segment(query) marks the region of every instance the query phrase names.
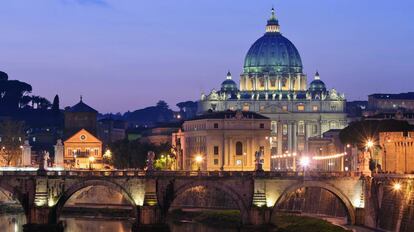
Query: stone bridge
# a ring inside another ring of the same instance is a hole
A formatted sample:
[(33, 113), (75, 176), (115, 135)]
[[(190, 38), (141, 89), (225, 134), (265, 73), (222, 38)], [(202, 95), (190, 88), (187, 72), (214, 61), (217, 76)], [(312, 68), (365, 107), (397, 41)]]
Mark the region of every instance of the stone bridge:
[[(124, 171), (47, 171), (43, 172), (11, 171), (0, 171), (0, 189), (9, 192), (22, 206), (25, 212), (27, 223), (44, 224), (52, 224), (56, 223), (65, 204), (74, 193), (91, 186), (106, 186), (121, 193), (130, 203), (133, 207), (137, 223), (142, 225), (163, 223), (171, 205), (176, 198), (193, 187), (200, 186), (214, 190), (218, 189), (230, 196), (239, 208), (242, 224), (261, 224), (270, 222), (272, 217), (278, 210), (278, 206), (289, 194), (303, 187), (313, 187), (325, 189), (337, 197), (346, 209), (349, 224), (364, 224), (367, 217), (370, 224), (376, 223), (379, 214), (375, 210), (378, 206), (373, 207), (375, 211), (369, 210), (364, 210), (367, 204), (371, 206), (376, 205), (380, 196), (380, 185), (386, 182), (383, 176), (376, 181), (358, 173), (344, 172), (338, 173), (304, 172), (164, 172)], [(375, 196), (374, 200), (368, 197)], [(373, 190), (373, 186), (378, 189)]]

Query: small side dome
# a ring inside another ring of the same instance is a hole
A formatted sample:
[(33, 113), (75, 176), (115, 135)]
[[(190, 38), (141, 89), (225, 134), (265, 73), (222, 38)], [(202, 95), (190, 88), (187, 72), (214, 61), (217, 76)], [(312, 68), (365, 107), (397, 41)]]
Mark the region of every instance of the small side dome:
[(320, 80), (320, 77), (318, 72), (316, 72), (315, 75), (314, 80), (310, 83), (308, 91), (311, 92), (326, 92), (326, 86), (324, 82)]
[(226, 80), (222, 82), (221, 87), (221, 91), (224, 92), (234, 92), (238, 91), (237, 85), (232, 79), (232, 77), (230, 71), (227, 73)]

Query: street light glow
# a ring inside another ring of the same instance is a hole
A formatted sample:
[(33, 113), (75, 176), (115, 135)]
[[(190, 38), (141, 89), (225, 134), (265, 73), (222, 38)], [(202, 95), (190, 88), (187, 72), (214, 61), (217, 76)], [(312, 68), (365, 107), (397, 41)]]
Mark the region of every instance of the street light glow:
[(368, 149), (374, 146), (374, 142), (370, 139), (366, 142), (366, 146)]
[(394, 183), (393, 187), (394, 191), (400, 191), (402, 187), (400, 183)]
[(200, 155), (196, 155), (195, 158), (195, 162), (197, 163), (201, 163), (203, 161), (203, 157)]
[(89, 160), (90, 162), (94, 162), (95, 161), (95, 157), (91, 156), (90, 155)]
[(300, 164), (302, 167), (306, 167), (309, 166), (310, 162), (310, 158), (306, 156), (304, 156), (300, 158)]

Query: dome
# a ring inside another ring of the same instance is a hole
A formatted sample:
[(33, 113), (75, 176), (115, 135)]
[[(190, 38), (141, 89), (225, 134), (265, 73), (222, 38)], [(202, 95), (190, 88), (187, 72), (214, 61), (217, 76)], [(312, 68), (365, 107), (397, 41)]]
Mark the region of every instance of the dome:
[(232, 79), (231, 74), (232, 73), (228, 72), (226, 78), (227, 79), (223, 81), (221, 85), (221, 91), (226, 92), (234, 92), (238, 90), (237, 85)]
[(316, 72), (315, 77), (315, 79), (310, 83), (309, 87), (309, 91), (312, 92), (326, 92), (326, 87), (324, 82), (320, 80), (320, 77), (318, 72)]
[(279, 32), (279, 25), (274, 13), (274, 9), (272, 9), (272, 14), (270, 19), (267, 21), (266, 32), (262, 37), (255, 41), (248, 51), (244, 63), (244, 73), (259, 73), (263, 72), (286, 73), (302, 73), (302, 62), (298, 51), (292, 42), (290, 41)]

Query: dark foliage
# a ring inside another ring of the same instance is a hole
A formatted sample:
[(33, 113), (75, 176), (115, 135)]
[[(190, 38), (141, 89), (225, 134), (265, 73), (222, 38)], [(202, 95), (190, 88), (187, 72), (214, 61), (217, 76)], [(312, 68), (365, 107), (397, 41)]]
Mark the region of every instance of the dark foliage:
[(368, 139), (378, 140), (379, 132), (405, 131), (412, 130), (414, 129), (413, 126), (409, 125), (407, 121), (393, 120), (365, 120), (363, 121), (358, 121), (350, 123), (347, 127), (342, 130), (339, 135), (340, 139), (343, 144), (350, 144), (358, 146), (361, 150), (364, 147), (367, 140)]
[(146, 164), (147, 155), (148, 151), (154, 151), (157, 157), (163, 154), (170, 152), (171, 146), (169, 143), (158, 145), (146, 143), (142, 143), (137, 140), (131, 141), (126, 139), (124, 140), (116, 141), (109, 146), (112, 152), (113, 162), (115, 168), (123, 169), (128, 168), (145, 168)]
[(154, 106), (148, 107), (131, 112), (126, 112), (124, 115), (124, 120), (128, 121), (130, 123), (138, 125), (152, 126), (158, 123), (166, 122), (170, 122), (173, 118), (173, 112), (169, 107), (165, 101), (160, 101)]

